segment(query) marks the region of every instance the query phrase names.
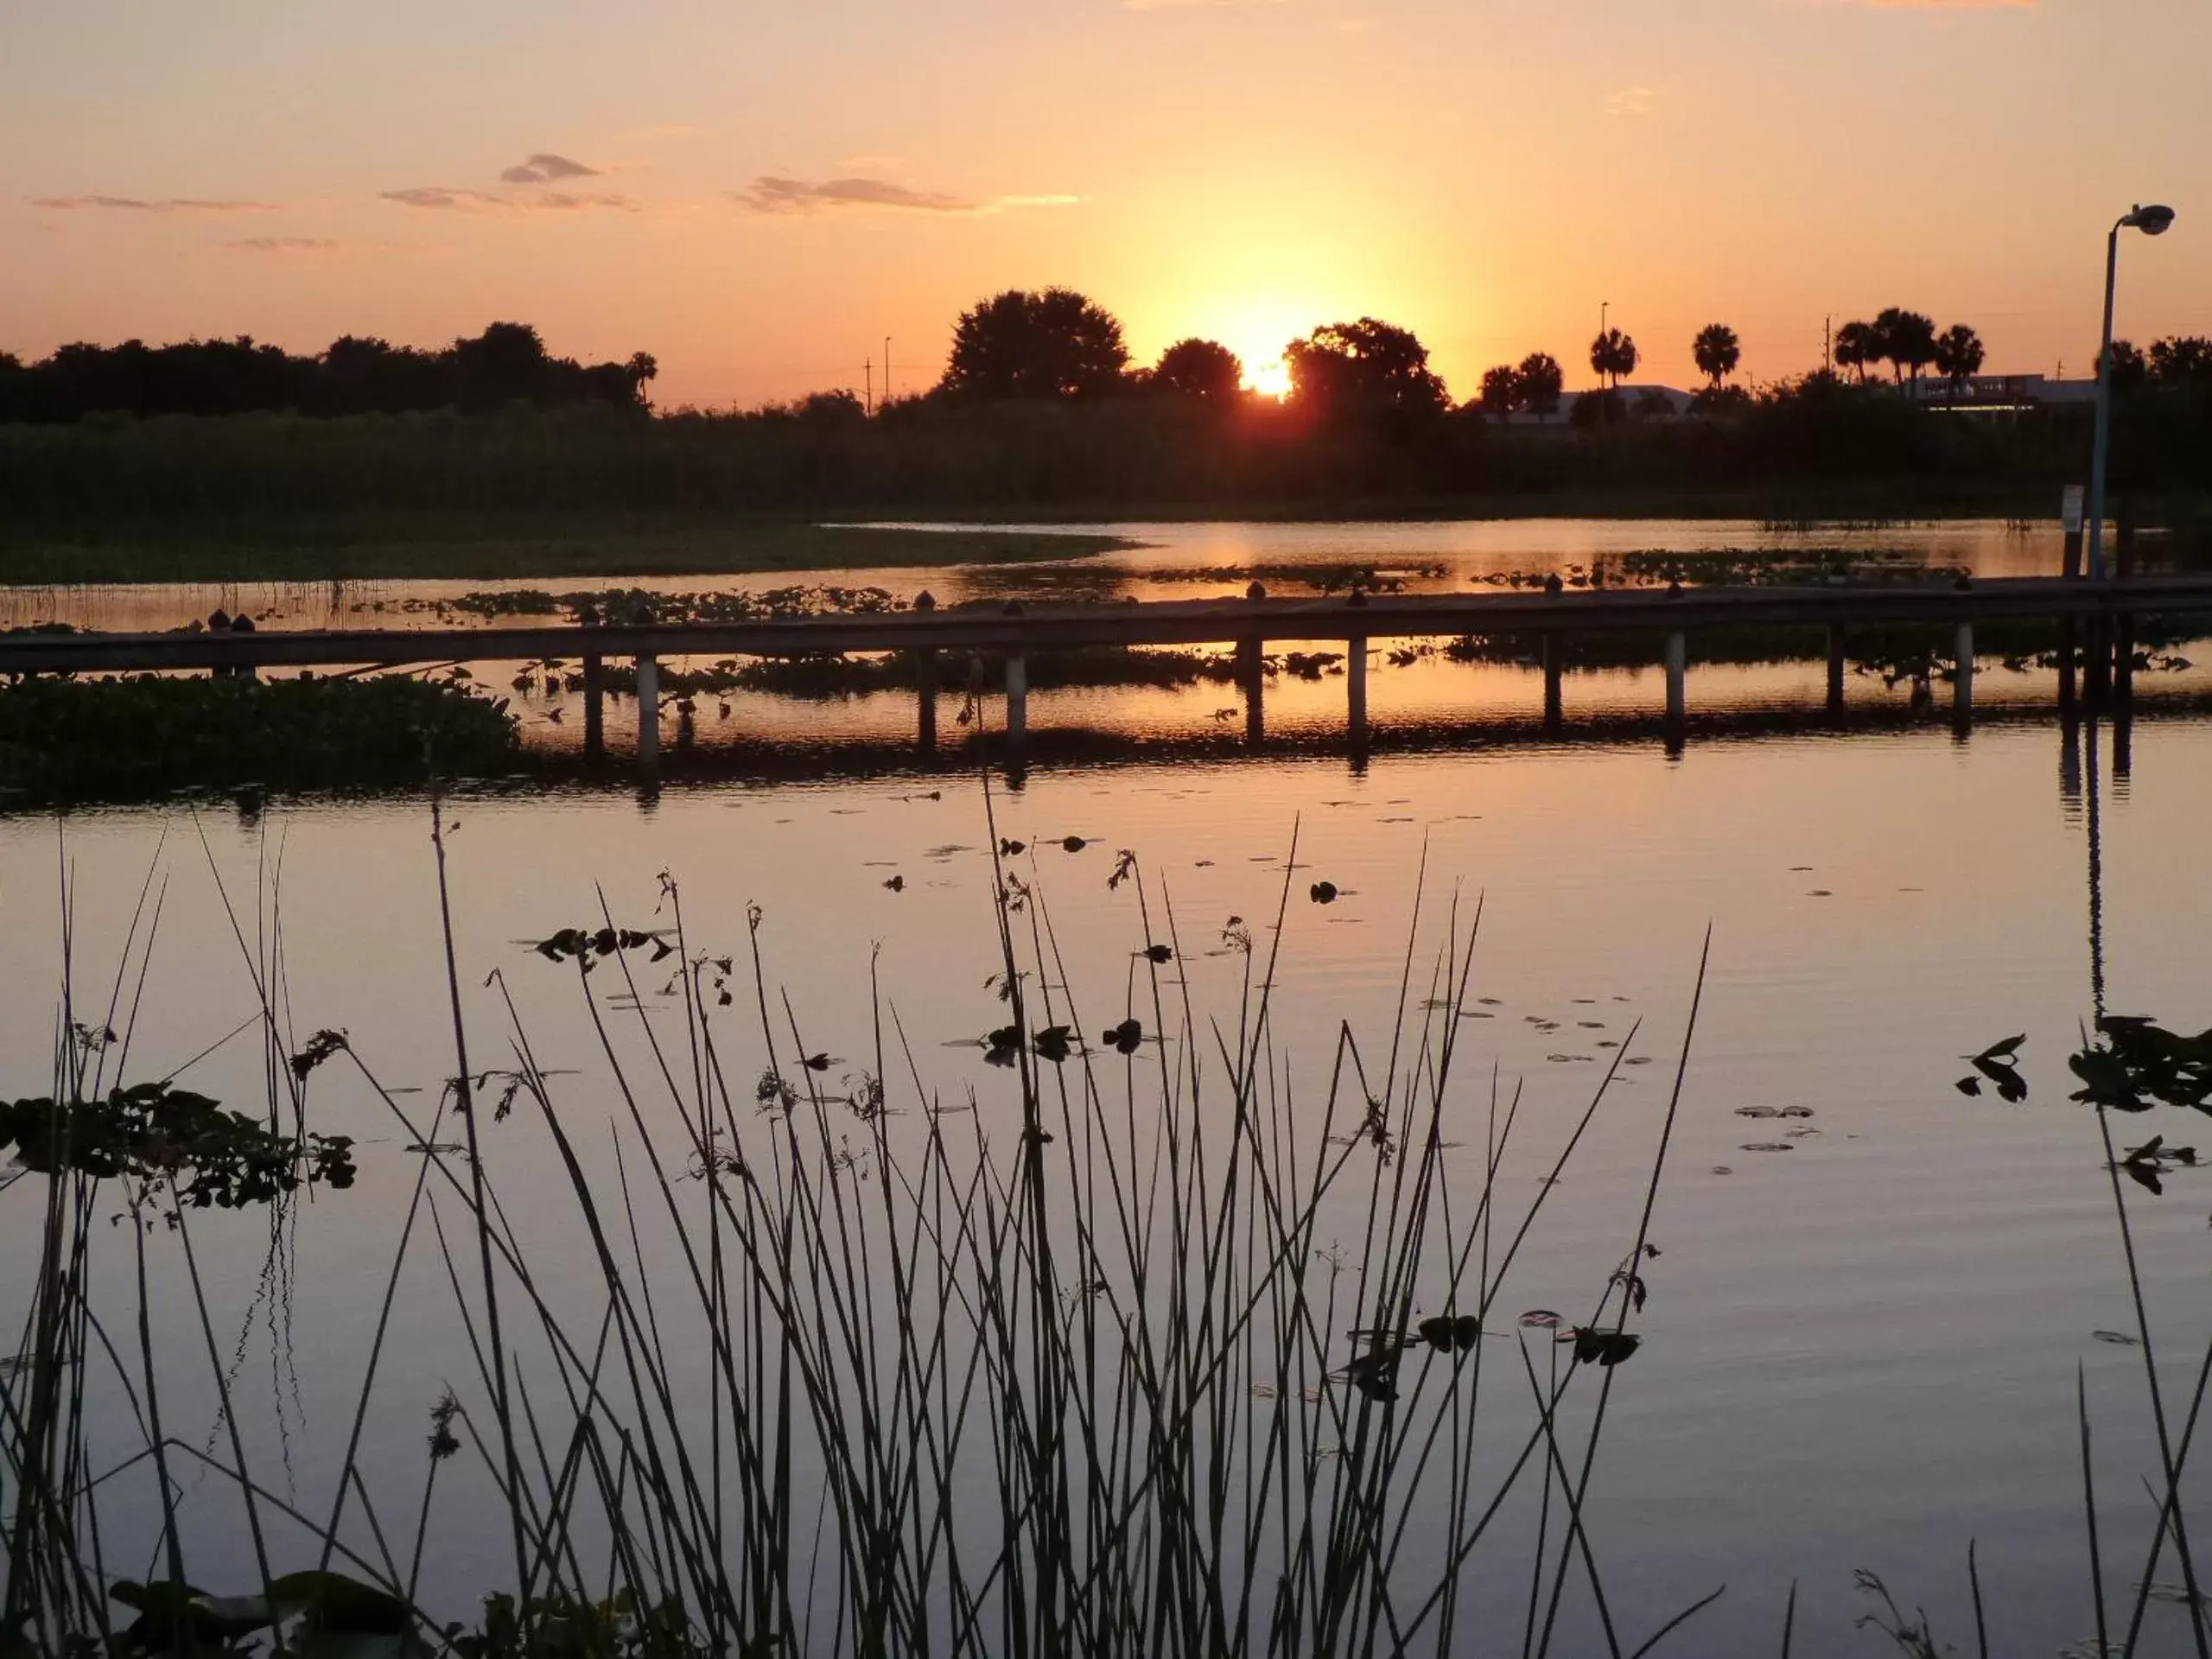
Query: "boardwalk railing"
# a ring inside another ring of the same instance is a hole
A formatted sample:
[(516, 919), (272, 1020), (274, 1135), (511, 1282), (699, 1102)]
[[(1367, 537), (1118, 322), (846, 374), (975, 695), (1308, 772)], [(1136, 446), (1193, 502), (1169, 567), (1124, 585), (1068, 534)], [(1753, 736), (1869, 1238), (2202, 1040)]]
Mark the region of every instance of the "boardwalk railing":
[[(2067, 578), (2009, 578), (1928, 584), (1489, 592), (1446, 594), (1363, 594), (1313, 599), (1251, 598), (1051, 607), (982, 607), (726, 622), (138, 633), (16, 633), (0, 636), (0, 674), (407, 665), (449, 661), (528, 661), (580, 657), (585, 666), (588, 730), (597, 729), (600, 665), (607, 658), (634, 658), (640, 708), (658, 708), (658, 660), (664, 657), (780, 657), (856, 652), (913, 652), (923, 663), (923, 743), (934, 741), (934, 660), (939, 652), (979, 652), (1004, 656), (1007, 739), (1017, 745), (1026, 726), (1027, 653), (1101, 646), (1235, 645), (1249, 690), (1256, 691), (1263, 641), (1345, 643), (1348, 721), (1355, 744), (1365, 737), (1367, 646), (1370, 639), (1506, 633), (1542, 636), (1548, 720), (1559, 717), (1561, 639), (1575, 634), (1640, 633), (1662, 637), (1670, 722), (1685, 719), (1688, 635), (1698, 629), (1816, 626), (1827, 630), (1828, 696), (1840, 707), (1848, 630), (1897, 624), (1945, 625), (1955, 629), (1955, 703), (1962, 717), (1971, 715), (1974, 624), (1982, 620), (2050, 619), (2088, 626), (2086, 667), (2093, 696), (2110, 666), (2113, 625), (2145, 613), (2212, 612), (2212, 575), (2099, 582)], [(658, 749), (658, 720), (640, 721), (639, 760), (651, 765)], [(1255, 734), (1260, 700), (1249, 698)]]

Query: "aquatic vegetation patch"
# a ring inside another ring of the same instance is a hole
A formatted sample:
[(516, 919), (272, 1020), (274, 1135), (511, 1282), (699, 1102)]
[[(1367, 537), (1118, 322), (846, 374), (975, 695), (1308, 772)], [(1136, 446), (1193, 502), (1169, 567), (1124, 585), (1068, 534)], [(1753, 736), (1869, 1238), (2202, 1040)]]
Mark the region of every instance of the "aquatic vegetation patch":
[(351, 1187), (356, 1174), (350, 1137), (309, 1133), (289, 1138), (204, 1096), (159, 1081), (113, 1089), (103, 1097), (71, 1101), (29, 1097), (0, 1104), (0, 1152), (13, 1151), (16, 1161), (27, 1171), (50, 1174), (67, 1170), (90, 1176), (160, 1182), (169, 1189), (180, 1206), (232, 1209), (270, 1201), (304, 1186)]
[(410, 597), (392, 607), (405, 613), (474, 616), (491, 620), (520, 616), (563, 615), (578, 623), (740, 623), (815, 615), (875, 615), (906, 609), (906, 602), (880, 587), (851, 587), (831, 584), (787, 584), (766, 590), (735, 589), (667, 593), (632, 587), (555, 591), (532, 588), (499, 589), (443, 598)]
[(443, 772), (482, 775), (511, 770), (521, 758), (517, 723), (505, 707), (458, 679), (434, 681), (411, 676), (275, 680), (168, 677), (150, 675), (94, 680), (35, 677), (0, 689), (0, 788), (39, 801), (135, 799), (192, 787), (232, 788), (251, 784), (286, 789), (399, 785), (422, 782), (432, 766)]

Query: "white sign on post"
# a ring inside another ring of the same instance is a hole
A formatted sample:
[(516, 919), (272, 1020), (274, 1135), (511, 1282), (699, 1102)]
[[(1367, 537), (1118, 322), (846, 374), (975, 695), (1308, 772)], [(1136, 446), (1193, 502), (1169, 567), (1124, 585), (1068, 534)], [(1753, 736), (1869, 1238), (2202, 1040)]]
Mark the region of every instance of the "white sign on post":
[(2063, 500), (2063, 518), (2065, 534), (2073, 535), (2083, 531), (2085, 518), (2085, 487), (2079, 485), (2065, 486)]

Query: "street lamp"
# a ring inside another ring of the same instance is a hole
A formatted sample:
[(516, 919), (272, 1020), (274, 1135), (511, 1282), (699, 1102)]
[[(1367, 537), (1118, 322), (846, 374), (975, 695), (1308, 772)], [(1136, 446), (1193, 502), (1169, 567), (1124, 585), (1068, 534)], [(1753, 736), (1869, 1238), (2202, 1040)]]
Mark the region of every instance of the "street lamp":
[(2108, 237), (2107, 264), (2088, 513), (2088, 572), (2092, 581), (2103, 579), (2102, 534), (2106, 505), (2112, 380), (2113, 328), (2118, 248), (2120, 231), (2133, 227), (2152, 238), (2162, 234), (2172, 226), (2177, 213), (2170, 206), (2137, 206), (2115, 223)]

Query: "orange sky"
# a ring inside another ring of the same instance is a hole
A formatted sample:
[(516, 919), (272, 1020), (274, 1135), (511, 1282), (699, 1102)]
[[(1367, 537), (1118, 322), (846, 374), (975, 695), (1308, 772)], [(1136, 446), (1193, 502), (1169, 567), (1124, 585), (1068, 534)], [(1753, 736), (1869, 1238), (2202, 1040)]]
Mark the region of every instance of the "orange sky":
[(1752, 377), (1791, 374), (1819, 361), (1822, 324), (1897, 302), (1981, 329), (1993, 370), (2085, 370), (2094, 352), (2104, 228), (2134, 200), (2166, 199), (2183, 213), (2173, 234), (2125, 250), (2120, 328), (2137, 337), (2212, 330), (2212, 165), (2199, 76), (2212, 54), (2212, 7), (2198, 0), (812, 0), (803, 7), (722, 0), (497, 0), (343, 8), (272, 0), (80, 0), (0, 20), (0, 348), (35, 356), (67, 340), (247, 334), (311, 351), (346, 331), (432, 345), (500, 317), (537, 321), (557, 352), (594, 357), (656, 353), (660, 403), (754, 403), (861, 381), (887, 334), (900, 390), (935, 378), (957, 311), (995, 288), (1069, 283), (1116, 311), (1141, 360), (1185, 333), (1210, 334), (1256, 360), (1318, 323), (1369, 312), (1416, 329), (1459, 396), (1491, 362), (1548, 348), (1580, 384), (1601, 301), (1645, 349), (1644, 379), (1689, 382), (1688, 340), (1707, 321), (1736, 326)]

